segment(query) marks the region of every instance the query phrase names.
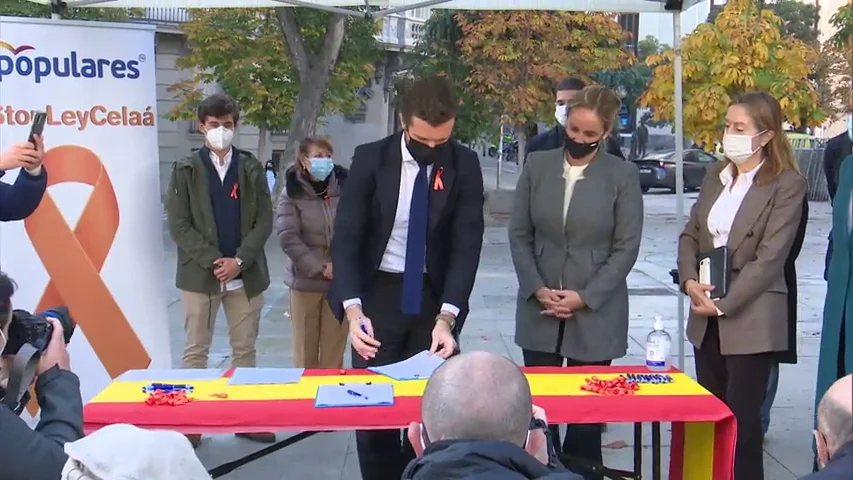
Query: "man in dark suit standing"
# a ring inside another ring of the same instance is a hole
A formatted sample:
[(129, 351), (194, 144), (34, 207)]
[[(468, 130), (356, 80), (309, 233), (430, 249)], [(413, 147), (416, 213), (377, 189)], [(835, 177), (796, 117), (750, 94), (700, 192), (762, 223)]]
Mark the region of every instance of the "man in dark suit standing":
[[(551, 150), (563, 147), (563, 141), (565, 134), (565, 125), (567, 121), (568, 105), (577, 93), (587, 86), (585, 82), (576, 78), (566, 78), (557, 84), (555, 88), (555, 117), (557, 124), (551, 129), (531, 139), (527, 147), (527, 154), (537, 151)], [(606, 143), (606, 152), (621, 158), (625, 159), (618, 142), (613, 136), (608, 136)]]
[[(839, 180), (838, 176), (841, 169), (841, 165), (845, 158), (850, 155), (853, 150), (853, 109), (847, 116), (847, 130), (837, 136), (832, 138), (827, 142), (824, 153), (823, 166), (827, 183), (827, 187), (831, 203), (834, 199)], [(832, 242), (832, 237), (830, 233), (825, 260), (825, 267), (824, 278), (827, 279), (827, 273), (833, 247)]]
[[(403, 98), (401, 116), (404, 131), (356, 148), (347, 184), (339, 203), (331, 249), (334, 277), (328, 294), (331, 308), (340, 320), (349, 322), (353, 367), (360, 368), (396, 363), (426, 349), (447, 359), (457, 350), (456, 339), (464, 321), (479, 262), (484, 230), (484, 186), (478, 157), (475, 152), (452, 140), (457, 104), (450, 83), (442, 77), (430, 77), (415, 81)], [(399, 431), (357, 431), (357, 444), (362, 477), (366, 480), (399, 479), (408, 461), (414, 458), (414, 452)]]

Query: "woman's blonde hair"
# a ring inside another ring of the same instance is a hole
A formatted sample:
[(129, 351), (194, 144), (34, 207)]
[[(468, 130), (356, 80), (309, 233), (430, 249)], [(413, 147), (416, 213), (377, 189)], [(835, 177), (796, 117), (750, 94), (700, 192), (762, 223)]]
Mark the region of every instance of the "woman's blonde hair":
[(599, 85), (591, 85), (580, 90), (568, 104), (568, 110), (578, 107), (590, 109), (598, 115), (604, 126), (604, 130), (606, 134), (613, 130), (617, 120), (618, 115), (622, 105), (618, 95), (612, 90), (606, 87)]
[[(765, 159), (764, 164), (756, 175), (756, 182), (763, 184), (771, 181), (787, 170), (799, 173), (799, 168), (792, 148), (783, 128), (784, 117), (778, 100), (768, 93), (760, 91), (756, 91), (739, 95), (731, 102), (730, 106), (738, 105), (743, 107), (756, 126), (759, 132), (772, 131), (775, 136), (761, 149)], [(727, 159), (727, 165), (732, 162)]]

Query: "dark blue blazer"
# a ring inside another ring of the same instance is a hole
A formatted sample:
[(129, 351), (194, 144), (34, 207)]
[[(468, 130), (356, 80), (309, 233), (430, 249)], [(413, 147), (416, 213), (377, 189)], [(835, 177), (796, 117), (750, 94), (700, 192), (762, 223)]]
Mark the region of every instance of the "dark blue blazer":
[[(10, 184), (0, 181), (0, 221), (12, 221), (21, 220), (33, 213), (38, 206), (46, 190), (47, 184), (47, 172), (43, 165), (40, 174), (35, 177), (24, 171), (20, 172), (14, 184)], [(5, 173), (0, 171), (0, 178)]]

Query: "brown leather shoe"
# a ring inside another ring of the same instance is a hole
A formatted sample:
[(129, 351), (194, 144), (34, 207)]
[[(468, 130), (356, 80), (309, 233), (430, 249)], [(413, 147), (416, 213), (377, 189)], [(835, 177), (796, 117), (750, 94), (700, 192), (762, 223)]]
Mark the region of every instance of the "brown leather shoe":
[(189, 440), (194, 450), (195, 449), (197, 449), (201, 443), (201, 435), (193, 434), (188, 434), (184, 436)]
[(252, 433), (238, 433), (234, 436), (261, 443), (266, 443), (268, 444), (275, 443), (276, 437), (274, 433), (270, 432), (256, 432)]

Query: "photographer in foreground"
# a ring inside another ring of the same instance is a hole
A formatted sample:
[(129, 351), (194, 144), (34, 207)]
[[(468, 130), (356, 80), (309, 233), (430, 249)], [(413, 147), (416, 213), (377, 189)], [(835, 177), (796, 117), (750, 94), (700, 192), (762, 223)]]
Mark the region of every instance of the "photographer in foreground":
[(449, 359), (433, 373), (426, 385), (421, 404), (422, 423), (410, 425), (406, 436), (418, 457), (407, 465), (402, 480), (450, 480), (487, 478), (491, 480), (516, 480), (529, 479), (552, 480), (580, 480), (581, 477), (564, 469), (557, 459), (548, 428), (544, 410), (533, 405), (530, 387), (526, 378), (517, 366), (504, 357), (486, 352), (473, 352), (458, 355)]
[[(79, 379), (70, 370), (70, 364), (61, 322), (50, 318), (53, 329), (48, 345), (41, 355), (36, 369), (37, 379), (35, 383), (37, 402), (40, 409), (40, 421), (34, 431), (24, 421), (5, 405), (0, 405), (0, 480), (58, 480), (68, 458), (63, 449), (65, 443), (75, 441), (83, 436), (82, 406)], [(0, 272), (0, 351), (5, 350), (10, 335), (9, 331), (12, 320), (12, 308), (11, 299), (15, 286), (11, 279)], [(12, 359), (4, 355), (0, 364), (0, 398), (15, 394), (5, 390), (10, 372)]]
[(42, 137), (34, 134), (32, 143), (28, 142), (14, 145), (7, 150), (0, 153), (0, 178), (4, 175), (5, 171), (22, 168), (14, 184), (10, 184), (0, 181), (0, 221), (12, 221), (21, 220), (33, 213), (38, 206), (46, 190), (47, 184), (47, 173), (42, 164), (44, 156), (44, 145)]

